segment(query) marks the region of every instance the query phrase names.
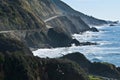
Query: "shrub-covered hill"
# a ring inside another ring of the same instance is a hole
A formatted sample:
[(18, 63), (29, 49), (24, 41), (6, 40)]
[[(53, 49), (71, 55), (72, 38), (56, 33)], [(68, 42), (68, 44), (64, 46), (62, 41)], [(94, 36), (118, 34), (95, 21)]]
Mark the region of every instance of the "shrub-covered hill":
[(5, 37), (8, 35), (0, 35), (0, 80), (61, 80), (88, 80), (88, 77), (82, 68), (77, 65), (77, 64), (67, 60), (57, 59), (44, 59), (33, 56), (31, 52), (26, 46), (26, 45), (18, 40), (11, 37)]
[(37, 57), (31, 56), (25, 56), (17, 54), (11, 55), (12, 54), (8, 54), (4, 55), (0, 54), (0, 80), (61, 80), (59, 79), (64, 80), (88, 80), (88, 77), (85, 73), (79, 66), (74, 63), (68, 61), (53, 59), (42, 59)]

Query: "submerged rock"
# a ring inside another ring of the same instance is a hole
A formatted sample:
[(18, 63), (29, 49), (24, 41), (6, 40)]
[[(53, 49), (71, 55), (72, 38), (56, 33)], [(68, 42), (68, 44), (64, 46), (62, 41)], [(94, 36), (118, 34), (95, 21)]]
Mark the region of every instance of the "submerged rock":
[(81, 42), (80, 44), (81, 46), (90, 45), (97, 45), (98, 43), (86, 42)]
[(75, 46), (80, 46), (93, 45), (97, 45), (97, 43), (87, 42), (80, 42), (76, 39), (72, 39), (71, 44), (75, 44)]

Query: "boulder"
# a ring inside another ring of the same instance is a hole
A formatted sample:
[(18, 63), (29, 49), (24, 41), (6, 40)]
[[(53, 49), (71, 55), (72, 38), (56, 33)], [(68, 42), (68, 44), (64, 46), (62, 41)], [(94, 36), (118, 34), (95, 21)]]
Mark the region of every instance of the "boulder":
[(93, 27), (89, 29), (91, 30), (90, 31), (96, 32), (100, 32), (99, 31), (97, 28)]

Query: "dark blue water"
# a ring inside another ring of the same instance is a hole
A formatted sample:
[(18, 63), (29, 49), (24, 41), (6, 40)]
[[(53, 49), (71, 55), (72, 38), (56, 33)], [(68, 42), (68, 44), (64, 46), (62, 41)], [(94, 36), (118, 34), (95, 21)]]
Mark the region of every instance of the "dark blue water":
[(105, 27), (100, 27), (98, 28), (100, 32), (94, 32), (96, 33), (92, 32), (87, 32), (80, 36), (78, 35), (75, 37), (80, 41), (88, 41), (95, 42), (99, 43), (99, 45), (93, 46), (87, 46), (83, 48), (86, 49), (82, 52), (87, 53), (86, 55), (88, 59), (90, 59), (92, 61), (96, 61), (107, 62), (115, 64), (116, 66), (120, 66), (120, 26), (103, 26)]
[(41, 57), (48, 57), (53, 58), (62, 56), (64, 53), (64, 55), (70, 53), (75, 52), (79, 52), (84, 54), (89, 60), (93, 61), (106, 62), (111, 63), (117, 66), (120, 66), (120, 26), (105, 26), (101, 27), (98, 27), (98, 28), (100, 32), (86, 32), (82, 34), (76, 34), (72, 36), (77, 39), (81, 42), (89, 41), (90, 42), (96, 42), (100, 45), (83, 46), (76, 46), (59, 48), (47, 49), (39, 49), (35, 51), (33, 51), (34, 55)]

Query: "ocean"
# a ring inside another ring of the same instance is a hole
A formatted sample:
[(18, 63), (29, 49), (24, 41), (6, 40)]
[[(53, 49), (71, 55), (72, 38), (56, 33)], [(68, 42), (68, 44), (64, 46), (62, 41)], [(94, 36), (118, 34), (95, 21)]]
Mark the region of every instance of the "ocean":
[(74, 33), (73, 38), (75, 38), (81, 42), (94, 42), (98, 43), (98, 45), (94, 45), (80, 46), (74, 46), (74, 45), (70, 47), (55, 48), (49, 49), (39, 49), (35, 51), (33, 51), (34, 55), (37, 56), (44, 58), (48, 57), (50, 58), (54, 58), (62, 56), (69, 53), (75, 52), (79, 52), (85, 55), (87, 58), (88, 59), (93, 62), (106, 62), (111, 63), (117, 66), (120, 66), (120, 26), (101, 26), (97, 27), (99, 30), (99, 32), (89, 32), (89, 31), (82, 34), (75, 34)]

